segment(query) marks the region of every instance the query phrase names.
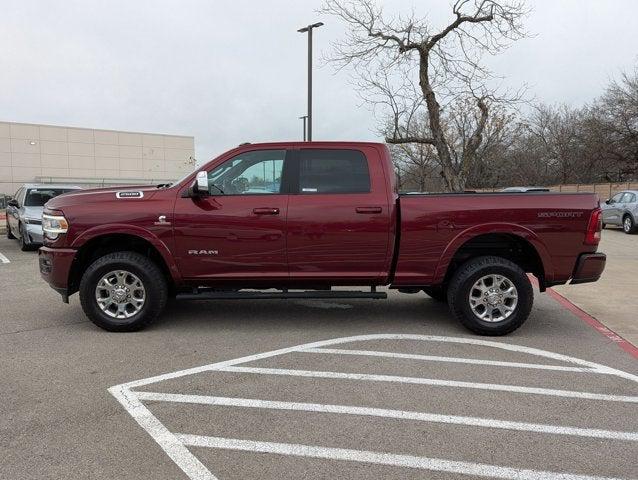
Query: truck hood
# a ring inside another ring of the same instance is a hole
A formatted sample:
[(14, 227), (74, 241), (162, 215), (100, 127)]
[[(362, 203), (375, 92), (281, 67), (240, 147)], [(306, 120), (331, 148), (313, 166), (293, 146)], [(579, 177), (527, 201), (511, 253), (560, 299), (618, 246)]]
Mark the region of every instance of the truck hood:
[(97, 203), (107, 201), (112, 201), (116, 199), (138, 201), (151, 198), (160, 190), (155, 186), (144, 185), (132, 186), (111, 187), (79, 190), (63, 194), (52, 199), (45, 206), (45, 208), (53, 210), (63, 209), (67, 207), (80, 204), (85, 205), (88, 203)]

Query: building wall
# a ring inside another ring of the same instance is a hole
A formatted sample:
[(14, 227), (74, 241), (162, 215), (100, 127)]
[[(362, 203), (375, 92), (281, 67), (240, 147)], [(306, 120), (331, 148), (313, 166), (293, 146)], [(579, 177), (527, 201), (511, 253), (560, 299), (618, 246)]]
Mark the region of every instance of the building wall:
[(0, 193), (13, 194), (21, 184), (29, 182), (61, 182), (85, 185), (127, 183), (138, 181), (149, 183), (175, 180), (194, 168), (190, 159), (194, 156), (194, 137), (43, 125), (6, 122), (0, 122)]

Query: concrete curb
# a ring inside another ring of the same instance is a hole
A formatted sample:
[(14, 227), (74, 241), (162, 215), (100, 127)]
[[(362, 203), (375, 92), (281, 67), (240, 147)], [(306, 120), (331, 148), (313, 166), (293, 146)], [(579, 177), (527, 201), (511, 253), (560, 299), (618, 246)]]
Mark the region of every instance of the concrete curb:
[(633, 344), (606, 326), (562, 295), (549, 287), (546, 292), (558, 303), (603, 335), (618, 345), (623, 350), (638, 359), (638, 347)]

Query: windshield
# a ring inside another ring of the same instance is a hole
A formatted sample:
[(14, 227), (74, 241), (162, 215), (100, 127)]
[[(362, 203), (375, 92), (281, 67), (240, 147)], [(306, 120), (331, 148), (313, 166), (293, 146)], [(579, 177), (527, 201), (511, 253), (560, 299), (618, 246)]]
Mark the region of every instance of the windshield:
[(75, 189), (49, 188), (40, 188), (36, 189), (30, 189), (27, 193), (24, 204), (24, 206), (37, 207), (41, 207), (45, 205), (48, 201), (57, 196), (70, 191), (72, 191)]

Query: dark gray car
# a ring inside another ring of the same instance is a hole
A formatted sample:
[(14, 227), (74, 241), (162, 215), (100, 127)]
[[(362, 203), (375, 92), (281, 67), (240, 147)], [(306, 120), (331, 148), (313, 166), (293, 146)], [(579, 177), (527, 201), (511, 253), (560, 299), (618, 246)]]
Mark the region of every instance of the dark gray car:
[(637, 224), (638, 214), (638, 190), (627, 190), (612, 196), (601, 205), (603, 226), (610, 225), (622, 226), (624, 232), (630, 234), (635, 233)]
[(77, 186), (45, 184), (25, 184), (18, 190), (13, 198), (7, 203), (6, 214), (7, 228), (7, 238), (18, 238), (22, 250), (26, 251), (36, 248), (42, 244), (43, 233), (42, 228), (42, 219), (43, 207), (47, 201), (61, 194), (81, 188)]

